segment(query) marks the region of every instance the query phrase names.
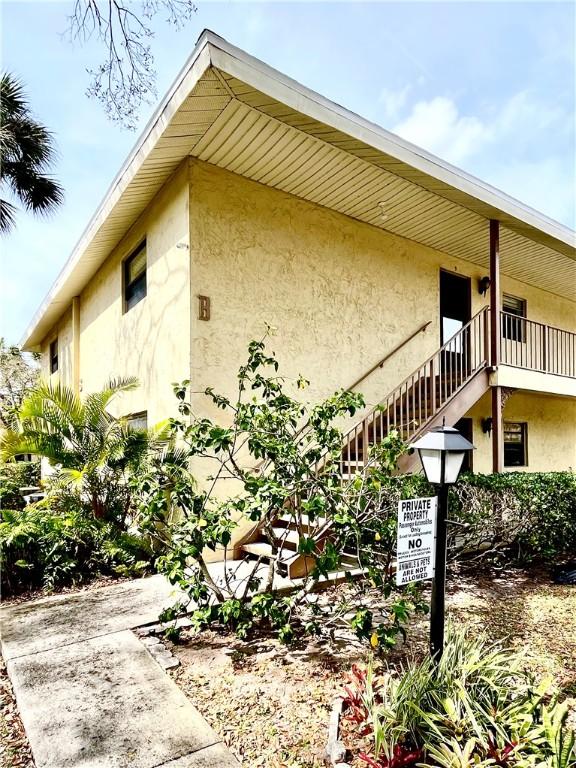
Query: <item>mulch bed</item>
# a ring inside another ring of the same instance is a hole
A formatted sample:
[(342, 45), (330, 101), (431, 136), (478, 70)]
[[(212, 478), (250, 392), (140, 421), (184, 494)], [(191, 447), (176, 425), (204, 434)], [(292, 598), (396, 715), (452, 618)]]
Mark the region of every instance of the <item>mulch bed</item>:
[(10, 681), (7, 674), (5, 665), (0, 655), (0, 767), (5, 768), (34, 768), (34, 763), (26, 735), (19, 715)]
[[(335, 696), (340, 693), (352, 663), (366, 660), (369, 651), (346, 638), (336, 647), (316, 640), (285, 648), (272, 639), (244, 642), (227, 633), (204, 632), (196, 635), (188, 632), (172, 650), (180, 659), (182, 665), (170, 674), (247, 768), (318, 768), (322, 766), (330, 709)], [(527, 666), (539, 675), (551, 675), (557, 689), (573, 703), (572, 720), (576, 719), (576, 587), (553, 584), (548, 571), (507, 568), (500, 570), (453, 571), (449, 576), (448, 605), (450, 619), (475, 631), (485, 631), (494, 639), (525, 652)], [(411, 658), (419, 658), (428, 651), (428, 617), (420, 617), (409, 627), (407, 644), (398, 646), (386, 659), (393, 666)]]

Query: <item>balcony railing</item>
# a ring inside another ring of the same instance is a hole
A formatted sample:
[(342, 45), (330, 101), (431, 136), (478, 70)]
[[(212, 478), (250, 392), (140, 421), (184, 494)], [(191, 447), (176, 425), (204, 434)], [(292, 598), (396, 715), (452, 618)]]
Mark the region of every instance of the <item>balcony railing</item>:
[(576, 333), (539, 323), (513, 314), (501, 312), (501, 363), (505, 365), (570, 377), (576, 377)]

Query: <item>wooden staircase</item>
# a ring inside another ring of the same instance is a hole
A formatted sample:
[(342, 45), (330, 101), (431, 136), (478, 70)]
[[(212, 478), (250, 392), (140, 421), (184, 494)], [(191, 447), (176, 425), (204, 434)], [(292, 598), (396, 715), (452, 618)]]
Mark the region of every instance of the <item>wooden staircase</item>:
[[(340, 470), (344, 479), (352, 480), (357, 473), (362, 472), (373, 460), (370, 450), (395, 429), (405, 442), (412, 442), (422, 433), (444, 422), (449, 425), (456, 423), (489, 388), (488, 374), (489, 308), (485, 306), (457, 333), (399, 385), (375, 408), (345, 434), (340, 462)], [(279, 573), (294, 578), (305, 575), (313, 564), (313, 559), (299, 553), (300, 537), (313, 538), (320, 549), (330, 535), (330, 519), (315, 519), (312, 524), (297, 508), (279, 517), (266, 531), (255, 529), (240, 546), (241, 554), (259, 558), (264, 561), (275, 558)], [(418, 460), (415, 455), (406, 454), (400, 460), (400, 471), (409, 472), (417, 468)], [(351, 553), (344, 558), (346, 568), (359, 568), (355, 556)], [(322, 472), (324, 464), (322, 460), (310, 470), (315, 474)]]

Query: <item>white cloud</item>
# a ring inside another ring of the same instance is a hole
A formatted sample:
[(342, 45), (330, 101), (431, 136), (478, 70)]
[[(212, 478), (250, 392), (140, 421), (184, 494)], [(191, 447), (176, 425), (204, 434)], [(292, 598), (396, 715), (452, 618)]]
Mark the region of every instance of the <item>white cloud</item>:
[(417, 102), (408, 116), (394, 127), (394, 132), (405, 139), (438, 155), (449, 162), (457, 164), (479, 151), (492, 137), (492, 129), (482, 122), (478, 117), (462, 115), (454, 101), (446, 97), (435, 97), (431, 100)]
[(575, 200), (576, 176), (574, 166), (565, 162), (566, 155), (574, 153), (573, 123), (569, 110), (562, 105), (546, 102), (524, 89), (512, 95), (496, 108), (480, 108), (477, 114), (464, 114), (455, 100), (442, 95), (413, 103), (406, 117), (398, 122), (393, 129), (396, 134), (452, 163), (460, 166), (506, 192), (552, 217), (573, 226), (576, 206)]
[(398, 90), (383, 88), (379, 96), (379, 102), (383, 105), (385, 117), (390, 120), (397, 120), (402, 109), (405, 105), (407, 101), (408, 95), (411, 89), (411, 85), (407, 85), (403, 88)]

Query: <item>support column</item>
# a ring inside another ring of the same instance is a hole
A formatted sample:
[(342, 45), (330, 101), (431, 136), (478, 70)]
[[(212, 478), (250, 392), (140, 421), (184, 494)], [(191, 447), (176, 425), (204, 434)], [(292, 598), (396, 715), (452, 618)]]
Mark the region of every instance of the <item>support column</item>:
[(493, 386), (491, 389), (492, 403), (492, 472), (497, 473), (503, 471), (503, 413), (502, 390), (501, 386)]
[(72, 385), (73, 391), (78, 395), (80, 391), (80, 297), (78, 296), (72, 298)]
[(495, 220), (490, 220), (490, 311), (490, 328), (491, 332), (490, 343), (491, 354), (490, 359), (490, 363), (492, 367), (497, 367), (500, 362), (500, 340), (501, 336), (500, 332), (501, 300), (500, 277), (499, 234), (499, 222)]
[[(500, 362), (501, 330), (500, 331), (501, 317), (500, 259), (499, 246), (499, 222), (495, 220), (490, 220), (489, 240), (490, 244), (490, 355), (490, 364), (493, 370), (496, 370)], [(493, 386), (491, 390), (492, 400), (492, 466), (493, 472), (501, 472), (503, 468), (503, 437), (502, 394), (501, 387)]]

